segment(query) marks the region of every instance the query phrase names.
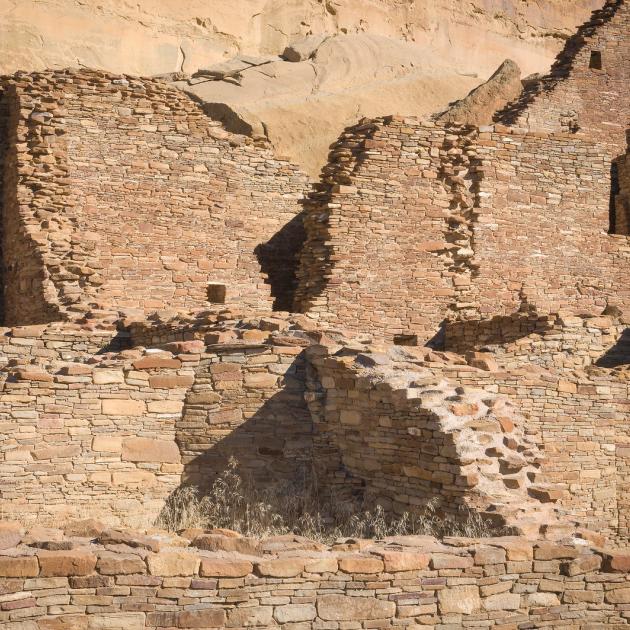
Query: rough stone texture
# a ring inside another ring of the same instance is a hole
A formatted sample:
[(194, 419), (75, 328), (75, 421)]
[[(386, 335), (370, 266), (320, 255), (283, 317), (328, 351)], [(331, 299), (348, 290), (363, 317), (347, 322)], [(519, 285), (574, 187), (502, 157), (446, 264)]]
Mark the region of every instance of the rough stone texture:
[(617, 158), (625, 149), (625, 141), (630, 103), (627, 87), (630, 76), (630, 41), (627, 36), (630, 26), (630, 7), (626, 0), (607, 0), (602, 8), (594, 12), (591, 18), (567, 41), (564, 49), (557, 58), (549, 74), (534, 82), (524, 91), (520, 99), (496, 116), (502, 122), (530, 128), (573, 133), (578, 130), (609, 145), (609, 158)]
[[(239, 87), (233, 79), (202, 83), (211, 110), (240, 132), (267, 135), (276, 149), (316, 177), (325, 159), (328, 147), (343, 129), (359, 116), (430, 113), (442, 109), (489, 76), (506, 57), (514, 58), (527, 74), (547, 71), (564, 38), (599, 4), (594, 0), (577, 0), (566, 10), (567, 0), (517, 1), (467, 3), (456, 0), (408, 4), (392, 0), (346, 0), (339, 4), (309, 0), (287, 3), (280, 0), (214, 1), (210, 9), (205, 1), (148, 0), (132, 7), (119, 0), (91, 1), (11, 0), (0, 7), (0, 74), (80, 65), (140, 75), (195, 73), (197, 69), (223, 64), (255, 67), (242, 73)], [(335, 40), (325, 58), (291, 62), (279, 59), (286, 47), (298, 46), (306, 38)], [(255, 65), (271, 58), (278, 63), (257, 69)]]
[(469, 125), (483, 126), (491, 123), (495, 112), (520, 96), (522, 89), (520, 69), (516, 63), (507, 58), (487, 81), (470, 92), (466, 97), (455, 103), (435, 119), (446, 122), (457, 122)]

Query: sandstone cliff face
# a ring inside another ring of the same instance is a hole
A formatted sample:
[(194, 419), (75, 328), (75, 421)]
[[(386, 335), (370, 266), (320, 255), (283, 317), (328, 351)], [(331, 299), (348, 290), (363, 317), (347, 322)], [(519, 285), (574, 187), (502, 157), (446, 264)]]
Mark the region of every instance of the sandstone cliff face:
[(526, 73), (544, 69), (561, 46), (562, 40), (600, 4), (597, 0), (524, 0), (475, 0), (469, 3), (458, 0), (418, 1), (394, 0), (215, 0), (211, 3), (204, 0), (146, 0), (136, 3), (126, 0), (5, 0), (0, 7), (0, 72), (82, 64), (118, 72), (153, 74), (179, 70), (191, 72), (201, 66), (240, 54), (278, 54), (291, 42), (310, 33), (344, 34), (368, 33), (411, 42), (423, 48), (429, 47), (462, 68), (473, 68), (486, 78), (506, 56), (514, 59)]
[[(223, 120), (231, 131), (267, 136), (278, 152), (289, 157), (313, 176), (317, 176), (330, 146), (344, 127), (361, 117), (393, 114), (425, 116), (444, 109), (489, 77), (506, 57), (515, 60), (525, 75), (546, 70), (568, 35), (601, 3), (596, 0), (475, 0), (471, 2), (453, 0), (215, 0), (211, 3), (201, 0), (146, 0), (136, 3), (126, 0), (4, 0), (0, 7), (0, 73), (80, 65), (141, 76), (183, 71), (188, 74), (228, 60), (245, 58), (273, 62), (250, 72), (240, 82), (210, 81), (194, 86), (193, 93), (208, 105), (208, 113)], [(289, 57), (298, 63), (291, 63), (279, 57), (287, 47), (313, 34), (320, 43), (312, 58), (300, 55)]]

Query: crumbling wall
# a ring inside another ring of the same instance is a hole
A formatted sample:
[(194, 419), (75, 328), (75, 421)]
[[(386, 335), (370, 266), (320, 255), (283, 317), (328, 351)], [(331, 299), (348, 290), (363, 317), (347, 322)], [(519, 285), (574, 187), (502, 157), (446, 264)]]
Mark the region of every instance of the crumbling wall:
[(468, 262), (470, 254), (468, 222), (469, 200), (466, 159), (458, 145), (466, 141), (442, 127), (397, 117), (376, 119), (346, 130), (331, 152), (319, 191), (311, 197), (305, 218), (307, 238), (302, 253), (295, 308), (322, 322), (340, 324), (353, 330), (374, 331), (389, 338), (406, 333), (432, 334), (451, 306), (455, 307), (459, 288), (469, 286), (470, 269)]
[(469, 366), (455, 355), (422, 365), (430, 365), (433, 372), (468, 386), (507, 396), (526, 417), (526, 427), (546, 455), (540, 471), (543, 478), (560, 490), (559, 505), (574, 517), (598, 529), (624, 539), (629, 533), (630, 450), (628, 446), (627, 423), (630, 393), (628, 375), (630, 356), (626, 325), (617, 325), (607, 317), (564, 317), (559, 318), (545, 333), (535, 332), (501, 348), (490, 346), (487, 352), (469, 354)]
[(554, 489), (543, 483), (540, 472), (543, 454), (537, 450), (531, 430), (524, 433), (526, 423), (509, 401), (485, 389), (469, 389), (444, 379), (430, 370), (414, 366), (411, 361), (397, 362), (391, 358), (397, 353), (355, 353), (348, 347), (336, 356), (322, 351), (320, 345), (308, 350), (318, 377), (310, 381), (310, 407), (316, 427), (316, 448), (337, 452), (337, 462), (316, 457), (315, 464), (333, 495), (347, 493), (348, 483), (341, 471), (352, 481), (361, 480), (364, 501), (369, 505), (379, 504), (391, 513), (421, 511), (428, 504), (436, 502), (439, 510), (458, 519), (466, 508), (494, 519), (497, 524), (539, 528), (541, 524), (554, 522), (555, 516), (549, 504), (557, 499)]
[(548, 75), (530, 84), (517, 101), (496, 116), (500, 122), (536, 130), (559, 131), (570, 133), (582, 131), (595, 139), (608, 145), (608, 158), (615, 158), (625, 150), (625, 134), (630, 118), (630, 98), (627, 87), (630, 80), (630, 7), (626, 0), (608, 0), (603, 8), (595, 11), (590, 19), (567, 42)]
[(311, 198), (305, 221), (307, 237), (302, 254), (296, 307), (316, 319), (358, 331), (369, 331), (392, 340), (398, 335), (417, 336), (419, 343), (432, 337), (443, 321), (485, 319), (535, 311), (542, 315), (564, 308), (601, 312), (609, 300), (622, 306), (630, 304), (630, 284), (627, 273), (630, 253), (627, 236), (608, 234), (610, 198), (610, 159), (606, 147), (574, 135), (534, 132), (501, 126), (477, 128), (438, 126), (415, 119), (390, 118), (373, 120), (346, 132), (334, 150), (320, 191)]
[[(13, 114), (10, 125), (12, 158), (5, 164), (5, 265), (14, 272), (6, 278), (7, 323), (28, 323), (52, 319), (55, 310), (65, 317), (77, 317), (90, 309), (151, 311), (162, 308), (202, 307), (212, 301), (235, 302), (254, 309), (271, 307), (270, 288), (254, 250), (268, 241), (300, 212), (299, 200), (307, 187), (307, 178), (297, 168), (243, 137), (228, 134), (185, 94), (156, 80), (126, 78), (93, 71), (53, 71), (5, 78)], [(296, 252), (272, 250), (274, 260), (291, 269)], [(27, 285), (30, 277), (46, 284), (42, 289)], [(43, 296), (43, 304), (33, 304), (37, 294)], [(208, 284), (226, 285), (211, 292)], [(25, 245), (15, 238), (24, 232)]]

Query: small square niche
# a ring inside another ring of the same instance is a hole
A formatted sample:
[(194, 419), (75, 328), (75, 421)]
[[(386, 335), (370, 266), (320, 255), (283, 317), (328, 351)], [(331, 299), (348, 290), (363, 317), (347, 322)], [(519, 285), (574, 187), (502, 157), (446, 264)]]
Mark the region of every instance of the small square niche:
[(602, 52), (598, 50), (594, 50), (590, 52), (589, 69), (602, 70), (603, 66), (602, 59)]
[(207, 291), (207, 295), (209, 303), (220, 304), (225, 304), (226, 299), (226, 295), (227, 289), (225, 284), (213, 282), (208, 284)]
[(394, 345), (403, 346), (418, 346), (418, 339), (417, 335), (410, 333), (405, 333), (403, 334), (394, 335)]

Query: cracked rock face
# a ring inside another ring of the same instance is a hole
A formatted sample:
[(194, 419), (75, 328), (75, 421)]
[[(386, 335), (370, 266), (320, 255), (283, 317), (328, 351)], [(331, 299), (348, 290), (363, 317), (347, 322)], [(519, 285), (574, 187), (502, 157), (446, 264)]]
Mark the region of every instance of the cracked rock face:
[(119, 0), (7, 0), (0, 8), (0, 73), (80, 65), (143, 76), (181, 72), (191, 75), (199, 69), (244, 58), (277, 60), (221, 81), (207, 80), (191, 88), (207, 104), (208, 113), (223, 120), (232, 131), (267, 137), (279, 153), (289, 156), (313, 176), (317, 176), (330, 144), (344, 127), (362, 117), (395, 114), (424, 116), (443, 109), (489, 77), (506, 56), (516, 61), (525, 75), (547, 69), (565, 37), (600, 4), (594, 0), (577, 0), (568, 12), (566, 0), (544, 2), (480, 0), (470, 3), (454, 0), (403, 2), (399, 0), (295, 0), (206, 1), (146, 0), (135, 5)]

